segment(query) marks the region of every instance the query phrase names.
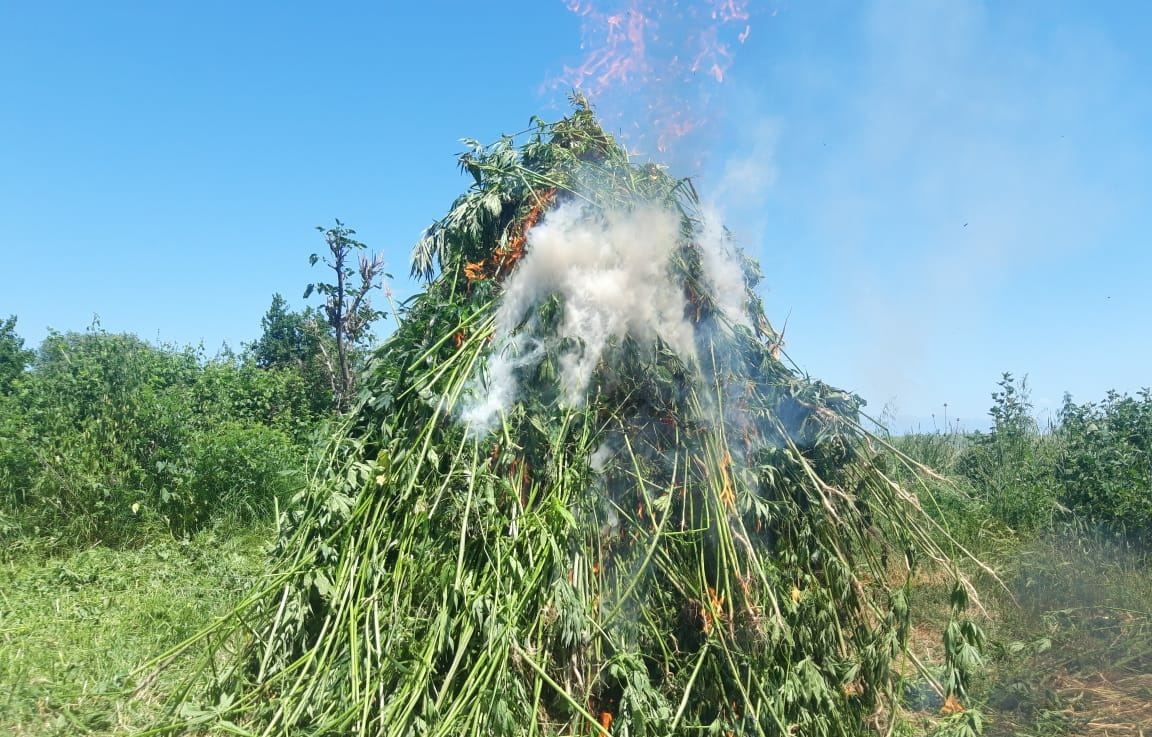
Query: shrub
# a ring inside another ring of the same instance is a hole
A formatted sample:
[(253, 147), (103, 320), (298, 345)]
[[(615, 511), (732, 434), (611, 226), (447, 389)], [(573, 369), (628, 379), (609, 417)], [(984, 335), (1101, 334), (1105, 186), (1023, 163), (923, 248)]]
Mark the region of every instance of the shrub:
[(28, 533), (49, 536), (72, 544), (129, 542), (165, 524), (173, 531), (185, 535), (216, 517), (250, 519), (272, 508), (271, 500), (283, 492), (305, 451), (292, 440), (305, 438), (316, 421), (300, 378), (287, 370), (265, 371), (226, 356), (205, 363), (196, 349), (153, 346), (131, 335), (106, 333), (97, 326), (84, 333), (52, 333), (43, 343), (30, 369), (15, 382), (12, 396), (0, 395), (0, 507), (5, 535)]
[(18, 400), (14, 397), (0, 396), (0, 511), (13, 509), (26, 502), (27, 493), (36, 475), (36, 460), (28, 440), (28, 429), (23, 419)]
[(192, 411), (181, 392), (198, 370), (197, 357), (190, 351), (161, 350), (129, 335), (108, 334), (97, 327), (83, 333), (52, 334), (42, 343), (31, 370), (18, 385), (17, 405), (9, 415), (21, 428), (12, 439), (20, 449), (8, 463), (10, 477), (5, 480), (16, 514), (40, 531), (75, 540), (107, 539), (124, 540), (138, 534), (143, 519), (138, 512), (162, 481), (156, 477), (168, 463), (181, 455), (189, 437)]
[(283, 501), (299, 483), (299, 453), (289, 437), (281, 431), (256, 424), (229, 421), (195, 438), (191, 444), (186, 462), (171, 467), (171, 484), (159, 489), (152, 501), (155, 513), (163, 517), (173, 531), (183, 534), (194, 532), (214, 520), (226, 519), (237, 522), (272, 518), (278, 501)]
[(1066, 395), (1061, 412), (1060, 436), (1063, 444), (1057, 468), (1057, 477), (1061, 501), (1078, 514), (1090, 520), (1120, 529), (1146, 540), (1152, 531), (1152, 390), (1144, 389), (1134, 397), (1111, 391), (1102, 402), (1077, 405)]
[(327, 414), (327, 410), (316, 406), (313, 387), (296, 367), (260, 368), (251, 362), (222, 358), (208, 362), (198, 374), (191, 390), (191, 403), (196, 407), (200, 428), (206, 430), (222, 421), (235, 421), (275, 428), (302, 445), (308, 440), (315, 427)]

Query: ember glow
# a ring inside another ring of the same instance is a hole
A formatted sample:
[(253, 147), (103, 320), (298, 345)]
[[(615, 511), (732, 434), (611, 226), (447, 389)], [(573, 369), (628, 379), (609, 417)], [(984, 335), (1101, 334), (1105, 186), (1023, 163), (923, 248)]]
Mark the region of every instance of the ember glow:
[(656, 0), (564, 0), (568, 9), (580, 17), (583, 58), (576, 66), (568, 66), (552, 86), (578, 90), (599, 106), (603, 115), (631, 127), (655, 130), (655, 147), (663, 153), (675, 141), (702, 127), (708, 117), (707, 111), (711, 88), (723, 82), (738, 49), (752, 33), (749, 0), (685, 0), (679, 3)]

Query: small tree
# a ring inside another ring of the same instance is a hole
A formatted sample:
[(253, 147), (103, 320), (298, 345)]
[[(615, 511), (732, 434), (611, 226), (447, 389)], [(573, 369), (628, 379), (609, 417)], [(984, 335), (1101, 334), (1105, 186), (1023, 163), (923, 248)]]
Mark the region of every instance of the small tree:
[(0, 321), (0, 395), (8, 394), (16, 378), (22, 375), (34, 356), (33, 352), (24, 348), (24, 340), (14, 331), (17, 320), (16, 316), (11, 316), (5, 320)]
[(262, 335), (250, 348), (252, 357), (260, 368), (269, 369), (273, 368), (302, 367), (320, 355), (320, 343), (323, 331), (318, 331), (315, 324), (323, 319), (310, 309), (300, 312), (291, 311), (282, 295), (278, 293), (273, 295), (271, 304), (261, 321)]
[(320, 415), (328, 414), (335, 405), (335, 397), (327, 365), (325, 347), (332, 348), (334, 343), (331, 330), (324, 315), (311, 307), (298, 312), (289, 309), (287, 301), (279, 294), (274, 294), (270, 306), (261, 321), (262, 333), (257, 341), (247, 346), (248, 355), (256, 367), (269, 371), (290, 372), (301, 379), (308, 395), (308, 404), (312, 411)]
[(307, 285), (303, 298), (307, 298), (315, 292), (325, 296), (323, 312), (334, 338), (334, 350), (329, 351), (322, 340), (319, 345), (324, 357), (337, 407), (342, 411), (348, 409), (355, 387), (355, 366), (357, 354), (365, 347), (372, 336), (371, 329), (372, 323), (385, 316), (385, 312), (372, 308), (370, 292), (379, 286), (379, 279), (391, 276), (383, 272), (383, 255), (377, 254), (370, 258), (362, 254), (358, 255), (358, 270), (349, 265), (355, 251), (366, 251), (366, 245), (354, 238), (356, 232), (337, 219), (335, 226), (326, 229), (318, 225), (317, 230), (323, 233), (331, 257), (312, 253), (309, 263), (314, 266), (320, 259), (335, 272), (336, 283), (315, 282)]

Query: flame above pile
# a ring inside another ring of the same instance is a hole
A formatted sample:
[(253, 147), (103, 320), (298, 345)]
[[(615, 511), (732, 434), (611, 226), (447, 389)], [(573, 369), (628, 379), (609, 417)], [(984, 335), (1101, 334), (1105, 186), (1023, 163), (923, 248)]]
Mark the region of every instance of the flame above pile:
[[(609, 3), (592, 0), (565, 0), (567, 8), (580, 17), (584, 58), (578, 65), (566, 67), (553, 86), (577, 89), (595, 103), (611, 110), (608, 116), (637, 130), (648, 126), (655, 131), (655, 148), (664, 153), (674, 141), (703, 126), (709, 116), (705, 112), (712, 88), (723, 82), (738, 49), (751, 34), (751, 14), (748, 0), (697, 0), (675, 4), (658, 0), (618, 0)], [(629, 109), (636, 99), (642, 100), (642, 110)]]

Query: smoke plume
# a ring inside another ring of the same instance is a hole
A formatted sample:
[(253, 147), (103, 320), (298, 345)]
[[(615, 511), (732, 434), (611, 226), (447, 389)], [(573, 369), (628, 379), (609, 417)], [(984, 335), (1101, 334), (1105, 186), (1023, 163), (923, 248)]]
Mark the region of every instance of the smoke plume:
[[(610, 342), (631, 336), (642, 342), (660, 340), (686, 361), (695, 360), (694, 330), (685, 318), (685, 299), (682, 289), (671, 276), (668, 263), (679, 244), (680, 214), (652, 205), (600, 213), (576, 200), (553, 209), (528, 235), (527, 253), (507, 281), (496, 318), (493, 354), (488, 362), (487, 376), (473, 381), (472, 398), (461, 417), (471, 432), (486, 432), (517, 399), (519, 371), (536, 366), (550, 352), (559, 353), (559, 381), (564, 402), (570, 406), (582, 406), (594, 371)], [(558, 297), (563, 314), (557, 329), (545, 331), (534, 309), (551, 297)], [(722, 284), (732, 276), (721, 264), (720, 241), (705, 250), (715, 279)]]

